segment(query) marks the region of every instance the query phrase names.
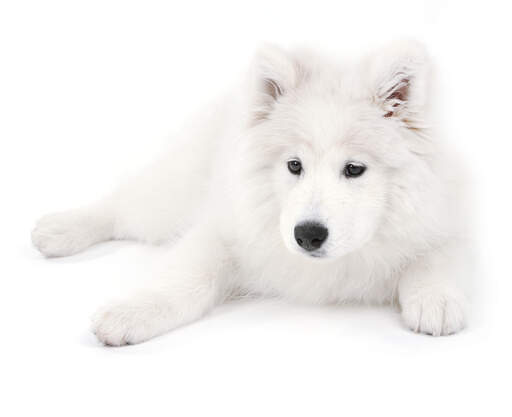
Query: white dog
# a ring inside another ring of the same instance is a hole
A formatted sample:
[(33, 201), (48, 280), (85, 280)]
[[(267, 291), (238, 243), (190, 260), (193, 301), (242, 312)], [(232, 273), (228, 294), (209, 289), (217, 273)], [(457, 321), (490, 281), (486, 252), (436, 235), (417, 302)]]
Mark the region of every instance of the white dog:
[(45, 256), (68, 256), (96, 243), (113, 239), (134, 239), (157, 242), (180, 238), (170, 249), (167, 262), (155, 282), (132, 297), (101, 309), (93, 318), (93, 330), (101, 342), (115, 346), (142, 342), (199, 318), (230, 296), (242, 294), (264, 294), (314, 303), (366, 302), (371, 303), (399, 303), (404, 323), (413, 331), (442, 336), (459, 331), (465, 324), (466, 298), (458, 284), (466, 260), (461, 253), (461, 215), (455, 169), (429, 130), (430, 64), (423, 47), (415, 42), (397, 42), (359, 61), (331, 62), (313, 53), (287, 52), (271, 46), (264, 47), (257, 56), (248, 77), (230, 96), (224, 98), (195, 120), (174, 143), (171, 152), (135, 180), (123, 186), (106, 199), (92, 206), (42, 217), (32, 234), (34, 244)]

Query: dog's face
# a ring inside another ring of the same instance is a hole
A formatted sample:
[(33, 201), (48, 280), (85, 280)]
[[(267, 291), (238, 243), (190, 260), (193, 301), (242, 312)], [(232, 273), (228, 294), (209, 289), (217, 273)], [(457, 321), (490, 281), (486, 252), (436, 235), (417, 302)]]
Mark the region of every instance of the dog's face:
[(272, 160), (271, 177), (279, 209), (280, 233), (285, 245), (291, 252), (318, 259), (334, 259), (361, 248), (373, 238), (382, 222), (388, 208), (388, 196), (395, 177), (404, 169), (404, 162), (410, 149), (406, 144), (419, 122), (420, 93), (412, 88), (423, 83), (418, 78), (423, 75), (418, 68), (411, 69), (411, 63), (423, 64), (423, 59), (418, 58), (418, 50), (412, 57), (410, 44), (405, 59), (399, 55), (398, 61), (385, 59), (386, 63), (364, 62), (344, 72), (335, 67), (315, 71), (282, 55), (273, 57), (274, 77), (269, 76), (272, 70), (267, 69), (262, 85), (268, 101), (265, 107), (260, 104), (258, 116), (268, 158)]
[(280, 108), (276, 108), (273, 120), (283, 135), (290, 135), (284, 139), (279, 155), (275, 160), (273, 182), (280, 204), (280, 231), (287, 249), (315, 258), (336, 258), (361, 247), (371, 239), (379, 225), (386, 203), (387, 188), (395, 173), (393, 167), (396, 157), (388, 158), (385, 143), (390, 141), (381, 138), (378, 132), (387, 131), (388, 137), (394, 135), (393, 124), (387, 129), (379, 111), (361, 103), (351, 105), (338, 96), (327, 98), (322, 93), (307, 98), (298, 96), (291, 100), (300, 102), (291, 103), (283, 102)]

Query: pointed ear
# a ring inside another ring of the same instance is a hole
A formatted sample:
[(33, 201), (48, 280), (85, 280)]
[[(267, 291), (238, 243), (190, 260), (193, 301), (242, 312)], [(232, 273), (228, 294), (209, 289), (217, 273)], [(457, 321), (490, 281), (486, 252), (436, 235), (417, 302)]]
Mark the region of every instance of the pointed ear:
[(414, 129), (424, 127), (425, 114), (428, 96), (430, 76), (430, 64), (425, 48), (419, 43), (412, 41), (401, 41), (391, 45), (375, 57), (370, 65), (370, 70), (373, 88), (372, 99), (382, 110), (383, 117), (396, 119), (402, 122), (407, 127)]
[(300, 73), (300, 69), (298, 64), (293, 57), (283, 50), (273, 45), (265, 45), (257, 53), (253, 63), (251, 75), (252, 100), (251, 104), (252, 122), (256, 123), (267, 118), (272, 111), (276, 102), (282, 97), (296, 87), (299, 81)]

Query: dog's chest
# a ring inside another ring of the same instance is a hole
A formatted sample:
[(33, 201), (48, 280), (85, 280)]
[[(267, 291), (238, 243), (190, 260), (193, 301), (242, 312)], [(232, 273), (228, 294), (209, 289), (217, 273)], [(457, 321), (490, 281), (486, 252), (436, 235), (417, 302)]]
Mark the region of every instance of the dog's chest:
[(355, 262), (336, 262), (329, 263), (304, 261), (297, 257), (281, 253), (275, 256), (266, 256), (261, 259), (253, 254), (242, 259), (239, 277), (242, 288), (249, 292), (288, 298), (306, 302), (323, 304), (348, 302), (352, 301), (374, 303), (386, 303), (392, 301), (396, 286), (396, 279), (376, 272), (373, 266)]

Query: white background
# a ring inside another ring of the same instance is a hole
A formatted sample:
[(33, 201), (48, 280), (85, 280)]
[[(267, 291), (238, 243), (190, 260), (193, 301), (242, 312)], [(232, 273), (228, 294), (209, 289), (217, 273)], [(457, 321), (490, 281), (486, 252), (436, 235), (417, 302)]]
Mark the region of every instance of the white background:
[[(510, 415), (512, 286), (509, 265), (512, 208), (510, 203), (511, 157), (511, 12), (503, 2), (332, 1), (179, 2), (165, 1), (16, 1), (0, 1), (0, 226), (1, 264), (0, 279), (0, 413), (5, 416), (57, 416), (206, 415), (239, 416), (416, 415)], [(480, 214), (476, 222), (481, 265), (479, 293), (469, 328), (455, 337), (434, 338), (408, 333), (400, 323), (398, 314), (390, 309), (302, 307), (273, 302), (236, 302), (220, 308), (204, 320), (144, 344), (121, 348), (102, 348), (88, 331), (90, 314), (128, 283), (141, 283), (154, 249), (127, 242), (104, 244), (72, 258), (45, 260), (31, 247), (29, 233), (36, 219), (42, 214), (87, 203), (111, 189), (121, 177), (150, 158), (187, 116), (229, 85), (246, 67), (257, 45), (263, 40), (285, 45), (314, 44), (328, 51), (350, 50), (403, 35), (424, 40), (437, 62), (444, 99), (443, 120), (473, 171)]]

